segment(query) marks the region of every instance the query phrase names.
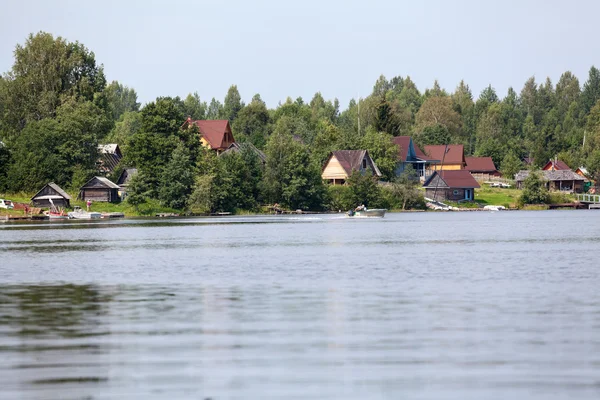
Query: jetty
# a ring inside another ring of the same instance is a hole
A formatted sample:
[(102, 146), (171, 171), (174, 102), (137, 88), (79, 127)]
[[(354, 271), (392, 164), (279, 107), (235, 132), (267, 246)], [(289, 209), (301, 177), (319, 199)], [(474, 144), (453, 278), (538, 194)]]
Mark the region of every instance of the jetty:
[(588, 209), (600, 209), (600, 195), (584, 194), (577, 194), (577, 201), (582, 204), (586, 205)]

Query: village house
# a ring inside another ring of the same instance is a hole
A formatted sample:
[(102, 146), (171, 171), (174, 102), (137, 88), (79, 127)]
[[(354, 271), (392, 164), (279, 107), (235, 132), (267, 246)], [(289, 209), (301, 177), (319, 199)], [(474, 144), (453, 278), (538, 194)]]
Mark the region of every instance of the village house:
[(381, 177), (382, 175), (375, 163), (370, 156), (367, 150), (339, 150), (331, 152), (322, 170), (322, 179), (332, 184), (345, 184), (346, 180), (351, 176), (354, 171), (358, 171), (364, 174), (370, 172), (373, 176)]
[(392, 139), (393, 143), (398, 146), (398, 163), (395, 172), (397, 176), (401, 175), (409, 165), (413, 167), (419, 177), (425, 177), (426, 173), (429, 169), (428, 166), (439, 161), (440, 160), (435, 160), (425, 155), (414, 143), (410, 136), (399, 136)]
[(439, 163), (430, 163), (427, 168), (432, 171), (445, 170), (463, 170), (466, 164), (464, 154), (464, 145), (428, 145), (424, 147), (424, 153), (433, 160), (439, 160)]
[(118, 145), (119, 144), (99, 144), (97, 148), (100, 154), (100, 158), (96, 161), (96, 167), (98, 171), (103, 174), (108, 174), (112, 172), (117, 166), (123, 157), (122, 153)]
[(585, 178), (588, 178), (589, 174), (587, 169), (584, 167), (580, 167), (574, 172), (581, 176)]
[[(538, 172), (546, 183), (545, 185), (548, 190), (555, 191), (564, 191), (574, 193), (582, 193), (584, 188), (585, 178), (568, 169), (569, 170), (543, 170)], [(518, 189), (522, 189), (524, 180), (530, 175), (531, 171), (527, 170), (520, 170), (515, 176), (516, 185)]]
[(85, 201), (90, 200), (100, 202), (116, 202), (120, 201), (120, 197), (118, 193), (120, 187), (108, 179), (103, 177), (96, 176), (88, 181), (87, 183), (80, 188), (79, 198)]
[(65, 207), (70, 208), (70, 203), (71, 197), (61, 188), (53, 182), (47, 184), (31, 198), (32, 206), (41, 207), (52, 207), (52, 205), (59, 207)]
[(501, 176), (500, 172), (496, 169), (495, 165), (491, 157), (465, 157), (466, 167), (464, 168), (472, 174), (480, 175), (482, 179), (488, 179), (493, 176), (494, 177), (499, 177)]
[(556, 171), (567, 170), (571, 170), (571, 169), (567, 164), (560, 160), (551, 160), (547, 162), (542, 169), (544, 171)]
[(200, 132), (200, 141), (204, 147), (214, 150), (219, 154), (229, 148), (231, 144), (235, 143), (231, 128), (228, 120), (193, 120), (189, 117), (182, 126), (182, 128), (186, 128), (192, 125), (196, 126)]
[(468, 170), (443, 170), (441, 171), (436, 171), (425, 181), (424, 186), (426, 193), (425, 197), (430, 198), (436, 201), (473, 201), (475, 197), (475, 189), (481, 187)]

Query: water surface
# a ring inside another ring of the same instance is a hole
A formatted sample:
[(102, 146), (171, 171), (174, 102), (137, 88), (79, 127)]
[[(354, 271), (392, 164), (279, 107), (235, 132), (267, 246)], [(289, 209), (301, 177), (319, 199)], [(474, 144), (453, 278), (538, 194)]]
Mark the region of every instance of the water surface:
[(0, 384), (1, 399), (164, 399), (299, 399), (308, 398), (331, 399), (600, 399), (600, 211), (555, 211), (551, 212), (444, 213), (389, 214), (384, 220), (353, 220), (338, 216), (279, 216), (0, 224)]

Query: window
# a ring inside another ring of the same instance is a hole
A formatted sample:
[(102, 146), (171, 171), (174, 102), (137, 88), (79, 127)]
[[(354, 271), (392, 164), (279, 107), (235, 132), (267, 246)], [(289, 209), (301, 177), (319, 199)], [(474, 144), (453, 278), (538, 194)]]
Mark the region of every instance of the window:
[(362, 168), (365, 169), (367, 168), (367, 161), (368, 160), (364, 159), (362, 161)]
[(458, 194), (459, 196), (459, 190), (453, 190), (453, 195), (457, 196)]

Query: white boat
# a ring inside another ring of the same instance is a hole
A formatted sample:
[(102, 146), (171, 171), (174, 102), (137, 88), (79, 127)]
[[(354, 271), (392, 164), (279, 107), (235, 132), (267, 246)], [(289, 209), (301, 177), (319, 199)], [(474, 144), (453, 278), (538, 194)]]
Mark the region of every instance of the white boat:
[(365, 209), (367, 210), (362, 210), (356, 211), (352, 210), (347, 213), (348, 218), (349, 217), (356, 218), (383, 218), (385, 215), (386, 209)]
[(81, 219), (85, 220), (94, 219), (100, 219), (102, 216), (102, 214), (98, 212), (91, 212), (83, 211), (80, 207), (76, 206), (75, 206), (73, 211), (68, 213), (68, 217), (71, 219)]
[(483, 209), (487, 211), (499, 211), (504, 210), (507, 208), (503, 206), (493, 205), (485, 205)]

